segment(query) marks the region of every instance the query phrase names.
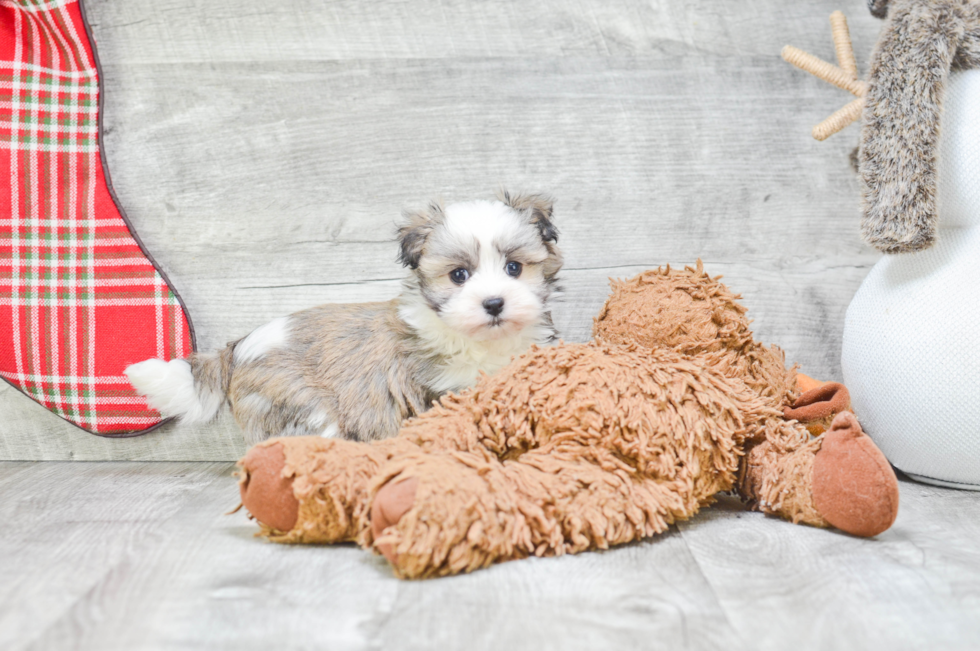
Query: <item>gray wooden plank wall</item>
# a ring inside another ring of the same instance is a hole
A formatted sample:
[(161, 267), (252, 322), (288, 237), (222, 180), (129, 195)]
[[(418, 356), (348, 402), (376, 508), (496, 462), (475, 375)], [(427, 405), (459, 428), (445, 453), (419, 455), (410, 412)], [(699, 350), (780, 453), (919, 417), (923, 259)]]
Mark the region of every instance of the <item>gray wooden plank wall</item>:
[[(273, 317), (322, 302), (382, 300), (395, 295), (402, 272), (394, 260), (393, 225), (402, 207), (440, 196), (450, 201), (487, 196), (500, 186), (553, 192), (566, 260), (564, 300), (555, 316), (566, 341), (585, 341), (610, 276), (626, 276), (663, 263), (688, 264), (699, 258), (743, 294), (759, 338), (781, 345), (811, 375), (838, 380), (841, 330), (847, 304), (877, 255), (858, 241), (858, 186), (847, 159), (858, 138), (856, 125), (822, 144), (811, 139), (810, 128), (848, 100), (845, 93), (792, 68), (777, 55), (787, 41), (832, 61), (828, 15), (839, 7), (848, 15), (862, 72), (880, 26), (860, 0), (789, 3), (772, 0), (565, 0), (477, 2), (442, 0), (307, 3), (171, 0), (85, 1), (102, 60), (106, 95), (105, 144), (116, 191), (141, 237), (186, 300), (204, 350), (223, 345)], [(245, 449), (239, 430), (227, 414), (207, 428), (164, 430), (131, 440), (103, 440), (67, 425), (5, 384), (0, 389), (0, 459), (235, 459)]]

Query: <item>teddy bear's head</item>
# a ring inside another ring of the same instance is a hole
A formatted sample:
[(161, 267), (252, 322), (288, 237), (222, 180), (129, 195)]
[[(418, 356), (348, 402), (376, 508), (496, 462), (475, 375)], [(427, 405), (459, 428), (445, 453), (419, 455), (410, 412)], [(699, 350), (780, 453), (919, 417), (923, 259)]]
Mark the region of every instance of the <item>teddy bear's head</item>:
[(754, 340), (745, 308), (725, 285), (705, 273), (700, 259), (695, 268), (672, 269), (668, 266), (644, 272), (628, 280), (612, 280), (611, 294), (594, 320), (593, 337), (599, 343), (615, 345), (635, 345), (651, 349), (666, 348), (685, 355), (704, 355), (709, 358), (702, 362), (715, 367), (726, 376), (739, 378), (776, 406), (791, 404), (797, 395), (795, 368), (786, 369), (783, 352), (776, 347), (766, 347)]
[(753, 340), (745, 308), (736, 302), (740, 297), (731, 293), (726, 286), (703, 271), (702, 263), (698, 261), (696, 268), (687, 267), (683, 270), (672, 269), (668, 266), (644, 272), (628, 280), (611, 280), (611, 295), (594, 320), (593, 335), (598, 342), (614, 344), (635, 344), (649, 348), (667, 348), (690, 355), (728, 350), (739, 351)]

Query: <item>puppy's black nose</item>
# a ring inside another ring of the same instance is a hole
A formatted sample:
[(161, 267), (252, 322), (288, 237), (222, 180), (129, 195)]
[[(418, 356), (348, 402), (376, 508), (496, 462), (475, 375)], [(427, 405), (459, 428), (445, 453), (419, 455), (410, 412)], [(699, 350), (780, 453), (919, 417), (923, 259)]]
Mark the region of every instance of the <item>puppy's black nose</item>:
[(487, 313), (492, 316), (497, 316), (502, 312), (504, 304), (504, 299), (497, 297), (485, 299), (482, 304)]

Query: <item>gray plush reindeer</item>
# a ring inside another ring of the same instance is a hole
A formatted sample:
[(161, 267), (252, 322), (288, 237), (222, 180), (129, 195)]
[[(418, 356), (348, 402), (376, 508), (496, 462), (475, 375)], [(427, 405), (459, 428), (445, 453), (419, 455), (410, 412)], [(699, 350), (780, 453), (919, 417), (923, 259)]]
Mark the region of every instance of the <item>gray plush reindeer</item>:
[(869, 244), (886, 253), (908, 252), (928, 248), (935, 239), (937, 221), (936, 194), (936, 163), (945, 89), (950, 69), (980, 68), (980, 0), (870, 0), (869, 7), (873, 15), (886, 18), (886, 24), (872, 55), (859, 155), (859, 172), (864, 185), (864, 213), (862, 223), (862, 236)]
[(859, 117), (864, 117), (857, 166), (863, 185), (862, 237), (868, 244), (886, 253), (912, 252), (930, 247), (935, 240), (937, 223), (936, 190), (937, 151), (946, 85), (950, 70), (980, 68), (980, 0), (869, 0), (869, 9), (874, 16), (887, 19), (873, 53), (867, 82), (858, 80), (844, 16), (837, 11), (831, 19), (839, 66), (831, 65), (788, 45), (782, 53), (787, 61), (853, 93), (858, 98), (814, 128), (814, 136), (822, 140)]

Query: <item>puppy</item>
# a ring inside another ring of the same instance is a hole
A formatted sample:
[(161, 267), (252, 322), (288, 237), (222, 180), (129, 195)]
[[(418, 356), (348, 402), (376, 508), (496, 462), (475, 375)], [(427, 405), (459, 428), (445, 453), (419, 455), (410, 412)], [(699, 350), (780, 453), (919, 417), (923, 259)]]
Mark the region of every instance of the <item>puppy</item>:
[(422, 211), (406, 212), (398, 233), (400, 262), (410, 271), (396, 300), (375, 303), (322, 305), (271, 321), (217, 353), (200, 353), (167, 362), (153, 358), (127, 367), (126, 376), (152, 408), (188, 424), (210, 421), (227, 401), (250, 445), (272, 436), (319, 435), (364, 441), (394, 437), (404, 419), (425, 411), (442, 394), (473, 386), (481, 370), (492, 374), (534, 343), (549, 343), (556, 339), (549, 306), (563, 259), (557, 246), (558, 232), (552, 222), (552, 201), (543, 195), (502, 193), (496, 201), (476, 201), (447, 205), (432, 203)]

